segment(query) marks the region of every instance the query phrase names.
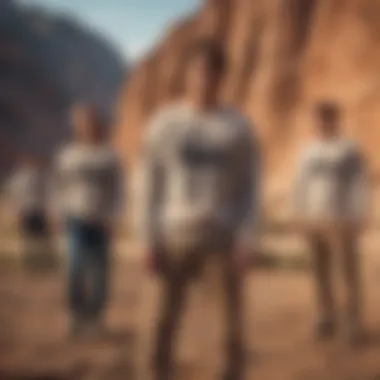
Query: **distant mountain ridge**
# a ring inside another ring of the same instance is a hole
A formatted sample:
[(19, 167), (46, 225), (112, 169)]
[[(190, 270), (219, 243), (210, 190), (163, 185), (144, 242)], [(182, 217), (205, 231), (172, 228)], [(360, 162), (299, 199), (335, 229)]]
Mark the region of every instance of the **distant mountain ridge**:
[(27, 152), (49, 156), (68, 135), (67, 109), (75, 102), (86, 101), (96, 104), (104, 113), (111, 114), (118, 90), (119, 85), (123, 80), (128, 67), (119, 53), (98, 33), (61, 14), (53, 14), (43, 9), (22, 4), (9, 0), (0, 0), (0, 174), (6, 172), (20, 154)]

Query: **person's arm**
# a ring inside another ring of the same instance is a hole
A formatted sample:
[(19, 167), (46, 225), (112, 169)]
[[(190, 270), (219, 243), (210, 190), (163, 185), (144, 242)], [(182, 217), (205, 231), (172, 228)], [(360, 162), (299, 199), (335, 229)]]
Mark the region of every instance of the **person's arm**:
[(252, 132), (249, 124), (246, 125), (246, 133), (243, 133), (239, 148), (239, 160), (240, 172), (238, 178), (238, 186), (239, 186), (237, 203), (238, 205), (238, 226), (236, 248), (237, 254), (250, 255), (255, 251), (258, 245), (258, 237), (261, 209), (260, 205), (261, 199), (261, 181), (260, 154), (258, 142)]
[(61, 200), (64, 184), (63, 179), (63, 175), (62, 171), (61, 162), (63, 154), (59, 153), (53, 160), (50, 168), (48, 171), (46, 181), (46, 195), (47, 211), (49, 216), (50, 222), (54, 225), (54, 229), (58, 229), (59, 221), (61, 217), (62, 211), (62, 200)]
[(350, 177), (348, 192), (348, 207), (350, 207), (350, 212), (352, 220), (360, 224), (365, 223), (368, 216), (370, 196), (370, 184), (368, 168), (364, 158), (360, 151), (356, 151), (351, 158), (349, 163)]
[(1, 194), (3, 197), (7, 197), (12, 196), (12, 195), (15, 190), (16, 189), (19, 177), (18, 173), (13, 174), (10, 178), (6, 179), (1, 188)]
[(1, 195), (4, 201), (7, 208), (9, 207), (14, 215), (18, 216), (20, 209), (19, 200), (20, 202), (19, 195), (19, 190), (21, 177), (21, 173), (19, 171), (15, 171), (9, 178), (7, 178), (4, 182), (1, 189)]
[(127, 190), (126, 177), (124, 173), (124, 169), (118, 157), (116, 155), (114, 164), (112, 168), (110, 186), (110, 198), (111, 202), (110, 209), (110, 221), (112, 225), (119, 222), (122, 216), (125, 212), (125, 206), (126, 194)]
[(157, 228), (158, 218), (157, 211), (162, 198), (164, 175), (164, 169), (162, 159), (162, 148), (161, 141), (166, 141), (162, 137), (163, 132), (166, 127), (165, 120), (159, 117), (152, 122), (148, 127), (143, 144), (143, 150), (140, 165), (140, 177), (138, 193), (139, 201), (139, 230), (140, 240), (146, 253), (151, 254), (155, 253), (157, 241)]
[(303, 223), (303, 213), (305, 209), (308, 189), (310, 169), (310, 163), (311, 159), (310, 150), (306, 149), (300, 156), (293, 181), (291, 191), (291, 200), (290, 198), (293, 219), (295, 220), (296, 227), (300, 227), (298, 223)]

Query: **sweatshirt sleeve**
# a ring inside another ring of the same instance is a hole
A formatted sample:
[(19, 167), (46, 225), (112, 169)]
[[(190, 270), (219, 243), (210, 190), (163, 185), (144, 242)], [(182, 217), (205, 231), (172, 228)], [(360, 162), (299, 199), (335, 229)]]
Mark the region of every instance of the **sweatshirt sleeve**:
[(6, 179), (2, 186), (1, 192), (2, 197), (6, 200), (7, 205), (9, 204), (10, 207), (15, 210), (15, 214), (18, 214), (20, 211), (20, 203), (24, 200), (20, 198), (20, 187), (22, 180), (22, 174), (18, 169), (11, 177)]
[(46, 192), (47, 208), (49, 213), (53, 219), (61, 218), (62, 214), (62, 194), (64, 189), (64, 185), (62, 169), (62, 163), (64, 152), (62, 151), (57, 154), (57, 156), (53, 159), (52, 164), (47, 174), (46, 179)]
[(20, 176), (18, 172), (15, 172), (11, 177), (6, 180), (2, 186), (2, 195), (6, 196), (7, 197), (13, 197), (11, 196), (15, 194), (13, 193), (17, 191), (17, 190), (19, 179)]
[(261, 191), (260, 175), (261, 175), (259, 146), (256, 137), (252, 132), (251, 125), (247, 121), (245, 124), (245, 131), (240, 142), (239, 153), (240, 157), (239, 164), (241, 168), (238, 183), (239, 187), (238, 194), (238, 214), (239, 218), (238, 229), (238, 238), (247, 241), (251, 241), (257, 234), (260, 221), (260, 203), (261, 199), (260, 195)]
[(143, 149), (140, 162), (138, 195), (139, 199), (138, 224), (140, 239), (145, 246), (151, 247), (155, 245), (157, 236), (158, 208), (162, 198), (164, 177), (164, 167), (162, 159), (162, 150), (166, 148), (161, 146), (161, 142), (166, 140), (162, 136), (164, 131), (167, 127), (167, 123), (164, 117), (161, 115), (157, 117), (148, 125), (146, 134), (143, 143)]
[(291, 193), (291, 206), (293, 214), (296, 218), (300, 218), (305, 208), (306, 199), (307, 195), (310, 175), (310, 163), (312, 159), (311, 148), (307, 148), (306, 150), (301, 153), (297, 166), (295, 174), (293, 181)]
[(126, 204), (125, 200), (127, 199), (127, 179), (119, 158), (115, 153), (114, 161), (111, 172), (110, 195), (111, 202), (110, 207), (110, 220), (119, 220), (124, 213)]
[(368, 169), (364, 158), (360, 151), (356, 151), (352, 156), (348, 165), (350, 170), (350, 174), (348, 190), (348, 204), (351, 209), (350, 212), (351, 218), (358, 221), (361, 221), (366, 218), (369, 210), (370, 190), (370, 185)]

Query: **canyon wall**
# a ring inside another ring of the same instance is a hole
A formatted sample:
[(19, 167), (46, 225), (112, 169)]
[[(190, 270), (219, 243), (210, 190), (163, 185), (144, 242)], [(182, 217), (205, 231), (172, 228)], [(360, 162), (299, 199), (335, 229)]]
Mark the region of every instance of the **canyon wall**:
[(68, 110), (73, 103), (80, 101), (88, 101), (96, 104), (105, 112), (111, 113), (120, 84), (124, 78), (126, 66), (118, 52), (97, 32), (62, 14), (54, 14), (42, 9), (11, 0), (0, 0), (0, 180), (8, 174), (20, 155), (27, 153), (49, 158), (69, 135)]
[(118, 106), (118, 118), (115, 142), (129, 167), (133, 168), (141, 146), (141, 139), (146, 123), (157, 108), (183, 94), (183, 56), (189, 42), (203, 35), (212, 35), (225, 43), (229, 58), (229, 65), (220, 97), (241, 109), (252, 121), (259, 134), (263, 148), (265, 171), (265, 201), (267, 213), (279, 213), (285, 207), (290, 182), (300, 149), (310, 136), (312, 124), (310, 114), (311, 107), (319, 100), (326, 99), (338, 102), (343, 110), (345, 133), (356, 139), (365, 152), (371, 169), (371, 177), (375, 187), (380, 171), (380, 153), (378, 149), (380, 142), (380, 1), (373, 0), (207, 0), (198, 10), (171, 26), (162, 40), (141, 62), (132, 73), (123, 89)]

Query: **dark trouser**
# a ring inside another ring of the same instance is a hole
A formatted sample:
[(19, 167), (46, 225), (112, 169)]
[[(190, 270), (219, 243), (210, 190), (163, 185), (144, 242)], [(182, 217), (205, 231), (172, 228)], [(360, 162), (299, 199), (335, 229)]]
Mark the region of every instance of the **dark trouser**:
[(43, 236), (47, 234), (47, 222), (44, 213), (41, 211), (32, 211), (22, 215), (21, 220), (21, 227), (22, 233), (24, 233), (28, 236), (32, 235), (35, 236)]
[(47, 269), (55, 266), (55, 259), (52, 244), (51, 246), (50, 235), (47, 221), (43, 211), (36, 210), (25, 213), (21, 216), (20, 223), (20, 231), (22, 236), (24, 247), (24, 251), (23, 264), (25, 265), (25, 269)]
[(107, 300), (109, 256), (108, 251), (109, 237), (105, 228), (98, 225), (75, 219), (70, 219), (67, 223), (67, 230), (69, 247), (68, 284), (68, 296), (69, 306), (74, 316), (85, 318), (98, 318), (104, 309)]
[(337, 248), (341, 251), (342, 267), (346, 286), (347, 302), (347, 318), (350, 323), (359, 323), (361, 316), (361, 296), (359, 256), (357, 246), (357, 234), (348, 232), (338, 234), (336, 241), (323, 234), (314, 234), (310, 236), (310, 240), (312, 247), (314, 258), (314, 268), (315, 272), (317, 296), (321, 317), (327, 319), (335, 319), (335, 314), (336, 310), (333, 291), (333, 273), (334, 242), (337, 243)]
[[(158, 253), (159, 267), (163, 276), (163, 298), (158, 321), (155, 348), (155, 368), (158, 380), (167, 380), (172, 379), (174, 345), (185, 303), (190, 282), (197, 276), (204, 266), (206, 255), (213, 253), (213, 251), (196, 250), (185, 254), (179, 262), (171, 266), (170, 252), (161, 249)], [(222, 255), (220, 260), (222, 264), (224, 289), (226, 296), (227, 329), (226, 352), (227, 356), (226, 379), (237, 380), (241, 379), (243, 368), (242, 315), (242, 284), (241, 277), (237, 271), (229, 244), (216, 253)]]

